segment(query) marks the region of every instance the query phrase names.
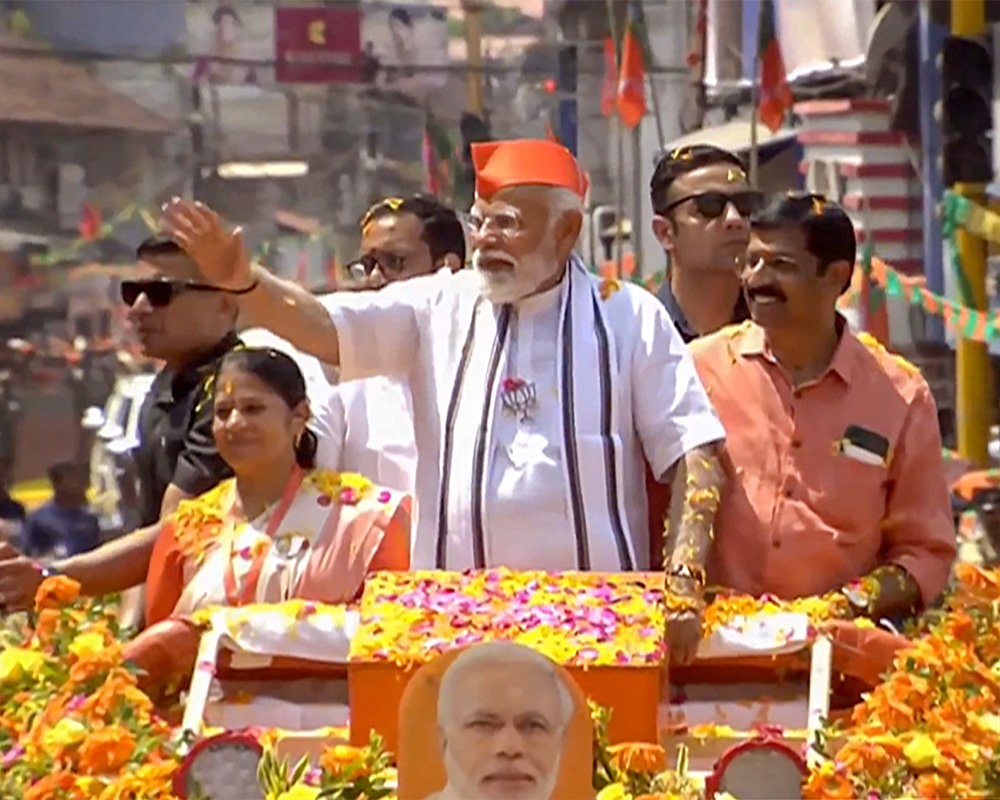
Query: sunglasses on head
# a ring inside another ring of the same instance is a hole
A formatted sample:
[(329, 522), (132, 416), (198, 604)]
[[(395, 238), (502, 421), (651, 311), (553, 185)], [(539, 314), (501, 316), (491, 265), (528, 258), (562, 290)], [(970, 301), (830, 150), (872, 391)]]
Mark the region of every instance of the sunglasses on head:
[(154, 280), (126, 280), (121, 282), (120, 289), (121, 298), (126, 305), (132, 307), (141, 295), (145, 294), (151, 306), (158, 308), (166, 307), (178, 296), (186, 291), (215, 292), (225, 291), (218, 287), (202, 283), (187, 281), (152, 279)]
[(705, 191), (684, 196), (665, 207), (660, 213), (665, 214), (686, 202), (691, 201), (700, 215), (707, 219), (715, 219), (721, 216), (731, 203), (741, 216), (747, 218), (760, 209), (763, 203), (763, 196), (760, 192), (752, 190), (745, 190), (737, 192)]

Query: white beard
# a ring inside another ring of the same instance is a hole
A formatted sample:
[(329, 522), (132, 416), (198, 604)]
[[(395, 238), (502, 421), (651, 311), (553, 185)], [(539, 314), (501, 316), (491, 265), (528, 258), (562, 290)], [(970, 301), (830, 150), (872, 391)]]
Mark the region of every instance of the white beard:
[(542, 283), (549, 279), (554, 271), (551, 267), (554, 259), (536, 251), (522, 258), (516, 263), (512, 262), (512, 268), (499, 271), (486, 271), (479, 266), (481, 258), (490, 252), (477, 250), (473, 252), (472, 263), (473, 270), (479, 281), (481, 295), (494, 305), (513, 304), (537, 292)]

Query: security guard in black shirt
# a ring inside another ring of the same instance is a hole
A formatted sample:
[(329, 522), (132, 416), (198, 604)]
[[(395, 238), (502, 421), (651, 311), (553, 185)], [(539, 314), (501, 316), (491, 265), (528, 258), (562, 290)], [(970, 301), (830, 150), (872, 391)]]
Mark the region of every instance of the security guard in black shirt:
[(210, 350), (196, 360), (178, 369), (166, 367), (156, 376), (140, 412), (139, 428), (141, 444), (134, 456), (140, 486), (139, 501), (139, 517), (141, 526), (151, 525), (160, 518), (164, 499), (171, 485), (187, 496), (197, 496), (231, 474), (229, 467), (218, 455), (212, 435), (213, 409), (209, 384), (222, 357), (240, 342), (231, 331)]
[(740, 284), (740, 277), (750, 234), (749, 216), (761, 206), (762, 195), (750, 188), (742, 159), (732, 152), (709, 145), (693, 145), (675, 149), (658, 162), (650, 185), (654, 232), (669, 257), (670, 265), (668, 279), (660, 289), (659, 296), (685, 342), (712, 332), (726, 325), (748, 319), (749, 315)]
[[(234, 332), (238, 307), (230, 292), (199, 282), (197, 268), (177, 244), (160, 236), (145, 241), (138, 250), (141, 278), (121, 282), (121, 295), (145, 355), (164, 362), (140, 413), (140, 443), (136, 457), (142, 525), (148, 526), (175, 510), (181, 500), (201, 494), (232, 474), (215, 449), (211, 428), (213, 413), (211, 381), (221, 357), (239, 342)], [(157, 529), (145, 527), (90, 552), (55, 563), (52, 569), (78, 580), (84, 594), (95, 596), (124, 590), (144, 583)], [(0, 545), (0, 606), (10, 610), (30, 606), (36, 588), (46, 572), (8, 545)]]

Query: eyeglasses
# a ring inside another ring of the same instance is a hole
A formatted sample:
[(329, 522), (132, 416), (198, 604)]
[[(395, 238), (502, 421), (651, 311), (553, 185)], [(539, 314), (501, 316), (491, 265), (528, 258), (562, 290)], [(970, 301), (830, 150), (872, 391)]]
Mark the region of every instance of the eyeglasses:
[(729, 193), (717, 191), (707, 191), (687, 195), (671, 203), (658, 213), (665, 214), (686, 202), (693, 201), (696, 209), (701, 216), (709, 220), (719, 218), (731, 203), (742, 217), (748, 218), (762, 207), (763, 201), (763, 196), (760, 192), (751, 190)]
[(363, 255), (348, 267), (348, 273), (363, 272), (363, 277), (370, 276), (378, 267), (385, 276), (398, 276), (405, 270), (407, 258), (398, 254), (378, 251), (373, 251)]
[(120, 289), (121, 298), (127, 306), (132, 307), (141, 295), (145, 295), (153, 308), (162, 308), (167, 306), (178, 296), (187, 291), (212, 292), (220, 292), (225, 291), (219, 287), (196, 282), (171, 280), (154, 279), (152, 280), (126, 280), (121, 282)]
[(506, 238), (514, 238), (523, 232), (525, 226), (519, 213), (512, 211), (500, 211), (492, 214), (484, 215), (475, 211), (468, 216), (468, 221), (470, 233), (476, 235), (484, 235), (488, 226), (494, 227), (499, 234)]

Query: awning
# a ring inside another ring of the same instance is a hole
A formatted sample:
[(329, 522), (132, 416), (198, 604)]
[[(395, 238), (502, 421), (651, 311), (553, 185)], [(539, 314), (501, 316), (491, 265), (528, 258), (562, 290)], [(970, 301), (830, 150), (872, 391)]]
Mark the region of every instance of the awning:
[[(693, 131), (667, 144), (664, 151), (668, 153), (679, 147), (697, 144), (708, 144), (742, 154), (748, 154), (751, 147), (752, 129), (751, 122), (747, 120), (735, 120), (716, 126)], [(787, 147), (795, 143), (797, 131), (793, 129), (782, 129), (773, 134), (765, 125), (757, 123), (757, 131), (758, 153), (761, 161), (765, 161)]]

